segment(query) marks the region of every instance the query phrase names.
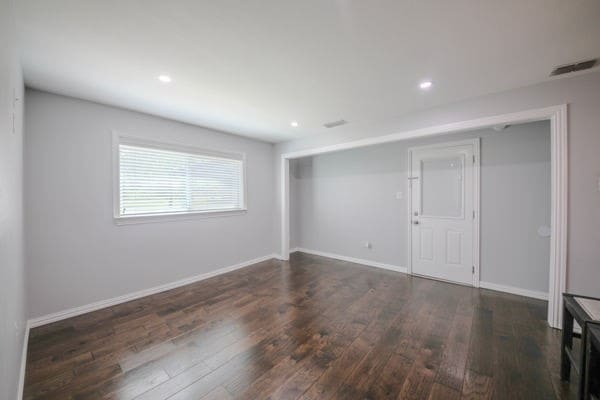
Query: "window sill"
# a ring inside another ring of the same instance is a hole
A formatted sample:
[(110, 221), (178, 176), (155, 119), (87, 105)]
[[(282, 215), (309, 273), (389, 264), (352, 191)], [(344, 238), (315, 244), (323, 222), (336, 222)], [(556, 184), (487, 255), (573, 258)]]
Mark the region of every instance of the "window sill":
[(243, 215), (247, 213), (247, 209), (239, 209), (219, 211), (208, 211), (184, 213), (156, 214), (122, 216), (114, 216), (113, 218), (116, 225), (125, 225), (149, 223), (184, 221), (205, 218), (225, 217)]

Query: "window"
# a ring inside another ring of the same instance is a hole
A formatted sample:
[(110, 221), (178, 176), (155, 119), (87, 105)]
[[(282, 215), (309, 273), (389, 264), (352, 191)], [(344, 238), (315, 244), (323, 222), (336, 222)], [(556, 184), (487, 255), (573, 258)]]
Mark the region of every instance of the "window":
[(244, 155), (240, 154), (228, 154), (172, 145), (140, 141), (118, 137), (118, 197), (115, 208), (115, 218), (126, 217), (168, 215), (241, 211), (245, 209)]

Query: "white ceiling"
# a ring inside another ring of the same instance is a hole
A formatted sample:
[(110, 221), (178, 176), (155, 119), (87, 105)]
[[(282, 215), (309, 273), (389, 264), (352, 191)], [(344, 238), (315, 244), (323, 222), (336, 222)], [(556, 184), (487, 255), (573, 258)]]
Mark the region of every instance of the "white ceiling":
[[(371, 0), (161, 0), (19, 0), (19, 26), (24, 72), (27, 86), (114, 105), (273, 142), (328, 132), (321, 124), (342, 118), (361, 125), (393, 119), (408, 112), (547, 80), (553, 66), (600, 56), (600, 0)], [(433, 79), (434, 87), (425, 93), (417, 85), (423, 79)], [(165, 85), (155, 78), (166, 72), (174, 81)], [(297, 129), (290, 126), (292, 120), (300, 121)]]

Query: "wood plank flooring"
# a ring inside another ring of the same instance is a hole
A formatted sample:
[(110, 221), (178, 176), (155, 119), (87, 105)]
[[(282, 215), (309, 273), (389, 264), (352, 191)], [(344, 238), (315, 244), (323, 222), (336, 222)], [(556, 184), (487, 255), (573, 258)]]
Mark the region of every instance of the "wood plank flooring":
[(573, 387), (559, 381), (559, 332), (546, 326), (546, 302), (496, 292), (469, 288), (295, 252), (289, 263), (272, 260), (208, 280), (34, 329), (30, 334), (24, 399), (225, 399), (568, 399), (573, 397)]

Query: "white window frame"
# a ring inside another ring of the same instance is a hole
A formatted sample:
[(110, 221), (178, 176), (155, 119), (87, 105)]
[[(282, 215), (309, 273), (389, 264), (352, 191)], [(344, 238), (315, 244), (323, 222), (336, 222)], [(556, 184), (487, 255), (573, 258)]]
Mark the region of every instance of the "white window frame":
[[(242, 152), (226, 152), (202, 148), (173, 142), (159, 141), (137, 137), (115, 131), (112, 132), (113, 179), (113, 219), (117, 225), (192, 219), (190, 218), (215, 217), (241, 215), (247, 213), (247, 189), (246, 154)], [(210, 156), (238, 159), (242, 161), (242, 207), (230, 210), (202, 211), (192, 211), (169, 213), (164, 213), (137, 215), (121, 215), (120, 210), (120, 144), (153, 148), (157, 149)]]

